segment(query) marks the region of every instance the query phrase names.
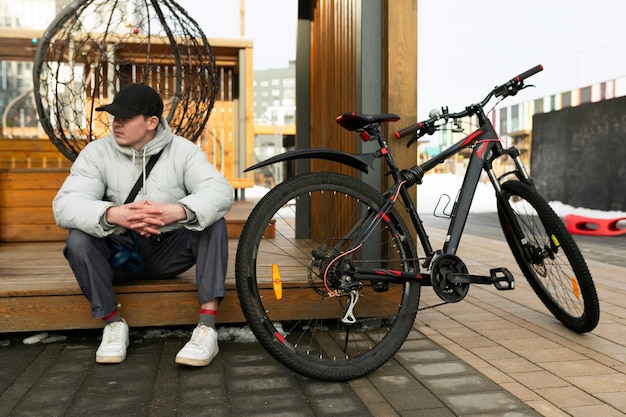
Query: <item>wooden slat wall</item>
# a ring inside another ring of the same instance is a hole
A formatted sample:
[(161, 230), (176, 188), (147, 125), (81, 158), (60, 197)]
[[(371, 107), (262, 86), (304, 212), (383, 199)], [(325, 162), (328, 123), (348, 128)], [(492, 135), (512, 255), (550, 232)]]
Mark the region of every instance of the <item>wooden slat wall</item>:
[(55, 225), (51, 206), (52, 201), (58, 190), (68, 174), (68, 169), (0, 169), (0, 184), (3, 188), (0, 192), (0, 242), (20, 242), (53, 241), (65, 240), (68, 232)]
[[(345, 111), (357, 111), (359, 92), (360, 55), (368, 52), (367, 45), (360, 45), (361, 27), (361, 0), (313, 0), (313, 17), (311, 23), (311, 46), (310, 50), (311, 68), (310, 94), (311, 124), (311, 147), (326, 147), (355, 153), (359, 139), (354, 133), (341, 129), (335, 122), (336, 117)], [(382, 92), (383, 112), (398, 113), (402, 118), (401, 123), (388, 125), (388, 135), (397, 129), (416, 121), (417, 107), (417, 2), (413, 0), (382, 0), (383, 13), (381, 17), (383, 32)], [(417, 161), (417, 152), (406, 152), (405, 142), (389, 141), (389, 145), (397, 147), (396, 160), (402, 166), (410, 166)], [(312, 161), (311, 170), (333, 169), (337, 164), (324, 161)], [(343, 167), (338, 170), (351, 173), (351, 169)]]
[[(357, 25), (360, 18), (360, 0), (335, 1), (331, 0), (316, 0), (311, 23), (310, 74), (310, 116), (311, 124), (310, 129), (311, 147), (336, 149), (351, 153), (356, 153), (358, 136), (341, 128), (335, 120), (338, 115), (350, 111), (357, 111), (358, 84), (357, 71), (358, 56)], [(334, 171), (354, 176), (355, 170), (346, 166), (323, 160), (313, 159), (311, 163), (311, 171)], [(311, 226), (314, 235), (324, 235), (319, 229), (325, 226), (314, 222)], [(311, 210), (315, 213), (325, 209), (317, 201), (311, 201)], [(346, 213), (333, 213), (337, 216), (341, 216), (351, 211), (349, 207), (345, 207)]]
[[(341, 128), (335, 121), (336, 117), (345, 112), (357, 110), (358, 84), (357, 71), (358, 59), (357, 42), (359, 34), (357, 29), (360, 18), (360, 0), (318, 0), (315, 5), (311, 28), (311, 82), (310, 86), (311, 98), (310, 106), (311, 112), (311, 147), (338, 149), (348, 152), (355, 152), (358, 136)], [(311, 164), (311, 171), (332, 170), (353, 175), (354, 170), (331, 162), (315, 160)]]
[[(343, 150), (350, 153), (359, 153), (359, 138), (355, 133), (343, 130), (335, 122), (336, 116), (349, 111), (361, 111), (358, 107), (361, 91), (360, 79), (362, 54), (368, 53), (368, 45), (361, 45), (361, 30), (368, 30), (361, 25), (361, 5), (363, 0), (311, 0), (313, 9), (311, 21), (310, 44), (310, 146)], [(382, 112), (398, 113), (402, 119), (401, 124), (385, 126), (388, 138), (398, 128), (415, 122), (417, 111), (417, 2), (413, 0), (382, 0), (382, 80)], [(402, 167), (410, 167), (417, 162), (417, 152), (407, 152), (404, 142), (389, 140), (389, 144), (395, 152), (396, 162)], [(351, 175), (357, 174), (354, 169), (328, 161), (311, 160), (311, 171), (331, 170)], [(312, 202), (312, 212), (317, 211), (316, 202)], [(383, 177), (383, 187), (387, 186), (387, 177)]]
[[(396, 130), (417, 122), (417, 0), (383, 0), (383, 81), (382, 111), (386, 113), (395, 113), (401, 115), (401, 121), (397, 123), (384, 125), (385, 133), (389, 138)], [(393, 152), (396, 163), (401, 167), (411, 167), (417, 163), (417, 146), (406, 149), (406, 140), (389, 140), (388, 144)]]
[[(401, 115), (400, 123), (388, 124), (383, 127), (387, 137), (391, 137), (394, 131), (411, 124), (417, 122), (417, 0), (383, 0), (383, 83), (382, 111), (386, 113), (395, 113)], [(417, 164), (417, 145), (406, 148), (407, 140), (389, 140), (388, 144), (394, 156), (395, 162), (402, 168), (409, 168)], [(391, 178), (383, 176), (382, 181), (383, 189), (390, 186)], [(406, 212), (400, 211), (408, 225), (410, 221)], [(417, 192), (414, 187), (411, 196), (417, 202)]]

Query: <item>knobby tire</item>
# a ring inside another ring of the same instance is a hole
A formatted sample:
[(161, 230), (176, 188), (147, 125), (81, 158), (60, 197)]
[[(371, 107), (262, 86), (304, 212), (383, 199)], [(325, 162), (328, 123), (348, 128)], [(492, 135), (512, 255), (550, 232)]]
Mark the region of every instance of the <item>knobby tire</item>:
[[(532, 288), (549, 311), (568, 328), (579, 333), (590, 332), (598, 324), (600, 312), (597, 294), (591, 275), (579, 248), (562, 221), (545, 200), (533, 187), (520, 181), (509, 181), (502, 184), (504, 198), (499, 200), (498, 213), (501, 225), (506, 239), (519, 266)], [(522, 243), (521, 239), (515, 237), (503, 210), (502, 204), (508, 204), (528, 243)]]
[[(354, 178), (337, 173), (317, 172), (295, 176), (276, 186), (261, 199), (251, 213), (242, 231), (237, 251), (235, 271), (239, 301), (247, 322), (258, 341), (276, 360), (296, 373), (315, 379), (327, 381), (345, 381), (366, 375), (387, 362), (402, 345), (413, 325), (419, 302), (420, 286), (419, 282), (388, 283), (386, 287), (372, 280), (362, 280), (358, 301), (354, 309), (355, 324), (344, 324), (341, 320), (346, 311), (348, 299), (345, 295), (329, 296), (345, 278), (341, 268), (365, 266), (418, 272), (414, 243), (400, 215), (392, 208), (366, 239), (365, 244), (358, 250), (344, 256), (360, 229), (363, 219), (369, 218), (384, 203), (384, 197), (372, 187)], [(282, 297), (276, 294), (274, 285), (278, 280)], [(328, 271), (325, 284), (322, 271)]]

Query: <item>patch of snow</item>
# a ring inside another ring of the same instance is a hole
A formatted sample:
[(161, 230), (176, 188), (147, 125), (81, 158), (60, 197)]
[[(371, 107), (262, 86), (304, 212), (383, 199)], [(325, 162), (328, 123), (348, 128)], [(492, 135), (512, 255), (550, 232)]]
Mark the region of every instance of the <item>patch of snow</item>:
[[(451, 210), (452, 203), (455, 199), (462, 184), (463, 177), (459, 175), (449, 174), (429, 174), (424, 177), (423, 184), (417, 186), (417, 204), (419, 213), (425, 213), (432, 214), (441, 196), (445, 194), (452, 199), (447, 211)], [(626, 217), (626, 212), (616, 211), (605, 211), (579, 207), (575, 207), (556, 201), (550, 201), (549, 204), (559, 217), (564, 217), (569, 214), (573, 214), (595, 218), (617, 218)], [(480, 181), (477, 187), (475, 196), (470, 211), (476, 213), (489, 213), (497, 211), (495, 193), (491, 184), (492, 183)], [(440, 203), (440, 205), (437, 210), (439, 214), (444, 206), (445, 200)]]
[(29, 345), (34, 344), (36, 344), (42, 341), (48, 337), (48, 333), (44, 332), (42, 332), (31, 336), (24, 339), (23, 340), (23, 344)]
[[(252, 343), (258, 341), (247, 324), (246, 326), (240, 328), (232, 327), (218, 327), (218, 337), (220, 341), (230, 341), (238, 343)], [(283, 328), (281, 324), (277, 322), (273, 325), (282, 336), (286, 336), (286, 333)]]
[(256, 185), (251, 188), (246, 188), (245, 193), (246, 199), (250, 199), (257, 200), (261, 198), (270, 191), (270, 189), (260, 186)]
[(50, 335), (40, 342), (48, 344), (46, 343), (62, 342), (67, 340), (68, 338), (67, 336), (63, 335)]
[(245, 326), (240, 328), (234, 327), (218, 327), (218, 339), (221, 341), (231, 341), (239, 343), (249, 343), (256, 342), (256, 338), (248, 326)]
[(50, 335), (46, 332), (40, 332), (24, 339), (23, 340), (23, 344), (29, 345), (33, 344), (42, 343), (52, 343), (62, 341), (66, 341), (68, 336), (60, 335)]
[[(428, 174), (423, 178), (423, 183), (417, 186), (417, 204), (418, 212), (432, 214), (437, 207), (437, 213), (442, 213), (445, 207), (446, 214), (450, 212), (454, 202), (462, 185), (463, 177), (458, 175), (448, 174)], [(497, 211), (495, 193), (491, 184), (486, 182), (478, 182), (478, 184), (472, 205), (470, 211), (476, 213), (487, 213)], [(449, 200), (449, 204), (446, 208), (446, 206)]]

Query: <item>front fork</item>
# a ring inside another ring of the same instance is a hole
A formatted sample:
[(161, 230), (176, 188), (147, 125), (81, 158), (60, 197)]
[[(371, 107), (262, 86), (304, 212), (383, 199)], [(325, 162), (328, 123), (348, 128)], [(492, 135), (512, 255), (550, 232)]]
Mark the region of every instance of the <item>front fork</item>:
[[(504, 217), (506, 222), (504, 226), (510, 227), (512, 235), (523, 250), (526, 259), (532, 262), (534, 258), (531, 252), (528, 241), (509, 202), (508, 197), (503, 191), (501, 185), (502, 181), (507, 177), (514, 176), (520, 181), (534, 187), (532, 180), (525, 166), (521, 160), (518, 149), (514, 147), (506, 149), (501, 149), (495, 152), (485, 163), (485, 170), (496, 192), (497, 203)], [(506, 155), (514, 161), (515, 167), (514, 171), (507, 172), (497, 177), (492, 166), (492, 161), (504, 155)]]
[[(528, 184), (534, 187), (532, 180), (521, 159), (520, 154), (518, 149), (514, 147), (512, 147), (505, 149), (496, 149), (492, 154), (485, 162), (485, 170), (493, 186), (496, 191), (497, 195), (501, 194), (502, 190), (500, 185), (503, 179), (511, 175), (516, 176), (518, 180)], [(505, 155), (509, 157), (513, 160), (516, 170), (507, 172), (498, 177), (495, 175), (492, 164), (494, 160)]]

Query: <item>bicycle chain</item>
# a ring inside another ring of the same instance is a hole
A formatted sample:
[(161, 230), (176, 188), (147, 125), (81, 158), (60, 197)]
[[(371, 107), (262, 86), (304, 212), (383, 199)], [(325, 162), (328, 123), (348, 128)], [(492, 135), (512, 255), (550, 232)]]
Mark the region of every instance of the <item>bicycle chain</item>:
[[(443, 302), (429, 306), (425, 307), (418, 307), (417, 309), (406, 311), (393, 315), (395, 317), (403, 316), (409, 314), (416, 312), (432, 309), (443, 306), (450, 303), (444, 300)], [(383, 260), (353, 260), (350, 262), (357, 263), (379, 263), (386, 262)], [(372, 321), (372, 319), (383, 319), (389, 316), (381, 316), (379, 317), (371, 317), (367, 319), (357, 319), (353, 324), (359, 323), (361, 322)], [(426, 258), (406, 258), (405, 261), (420, 261)], [(314, 290), (319, 293), (322, 294), (318, 288), (311, 282), (311, 278), (309, 276), (309, 280), (312, 285)]]

